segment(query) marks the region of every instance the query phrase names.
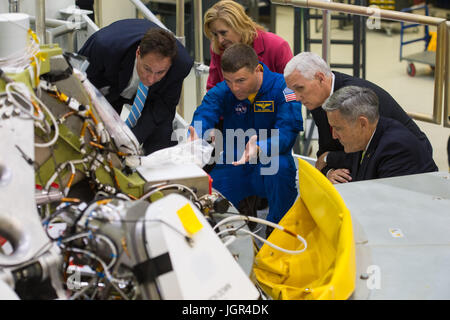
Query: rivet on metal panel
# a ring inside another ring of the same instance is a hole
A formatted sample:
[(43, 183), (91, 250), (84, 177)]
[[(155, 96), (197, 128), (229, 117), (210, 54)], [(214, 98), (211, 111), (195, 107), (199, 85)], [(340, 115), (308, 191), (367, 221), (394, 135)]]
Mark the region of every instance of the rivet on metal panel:
[(363, 273), (360, 275), (360, 279), (365, 280), (369, 279), (369, 275), (367, 273)]

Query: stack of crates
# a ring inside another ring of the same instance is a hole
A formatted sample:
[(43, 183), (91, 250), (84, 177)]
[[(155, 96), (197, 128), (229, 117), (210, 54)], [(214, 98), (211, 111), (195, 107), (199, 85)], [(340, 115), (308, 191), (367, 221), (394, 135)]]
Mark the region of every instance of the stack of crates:
[(369, 5), (375, 5), (379, 7), (381, 9), (390, 10), (394, 10), (399, 11), (405, 8), (411, 7), (414, 3), (414, 1), (410, 0), (369, 0)]

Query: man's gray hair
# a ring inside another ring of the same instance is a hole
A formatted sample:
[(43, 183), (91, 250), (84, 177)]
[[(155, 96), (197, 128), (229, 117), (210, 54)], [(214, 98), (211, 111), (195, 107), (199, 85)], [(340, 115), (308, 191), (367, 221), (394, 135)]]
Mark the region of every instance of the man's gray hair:
[(331, 71), (329, 67), (325, 61), (318, 55), (314, 53), (310, 52), (302, 52), (291, 59), (286, 65), (284, 71), (284, 77), (288, 77), (294, 70), (298, 70), (302, 75), (304, 77), (309, 80), (313, 80), (316, 73), (319, 72), (323, 73), (327, 77), (331, 77)]
[(368, 88), (353, 86), (348, 86), (340, 89), (333, 93), (333, 94), (326, 103), (322, 106), (323, 110), (330, 112), (331, 111), (339, 110), (342, 116), (347, 120), (353, 122), (360, 116), (366, 116), (371, 124), (378, 120), (379, 116), (379, 101), (377, 96), (374, 91)]

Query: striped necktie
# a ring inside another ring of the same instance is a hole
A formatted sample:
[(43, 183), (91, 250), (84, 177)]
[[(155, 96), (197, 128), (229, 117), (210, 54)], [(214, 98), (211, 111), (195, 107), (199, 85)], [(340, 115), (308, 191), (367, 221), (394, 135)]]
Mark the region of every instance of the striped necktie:
[(129, 115), (125, 122), (129, 126), (127, 127), (133, 128), (136, 124), (138, 119), (141, 115), (141, 113), (145, 103), (148, 91), (148, 87), (144, 86), (142, 82), (140, 80), (138, 87), (138, 88), (134, 102)]

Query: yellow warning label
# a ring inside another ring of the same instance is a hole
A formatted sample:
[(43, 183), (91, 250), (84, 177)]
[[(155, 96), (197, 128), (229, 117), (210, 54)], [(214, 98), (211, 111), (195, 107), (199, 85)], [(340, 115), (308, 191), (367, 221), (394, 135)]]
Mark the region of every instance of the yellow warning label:
[(188, 233), (190, 234), (194, 234), (201, 230), (203, 226), (196, 216), (195, 213), (189, 203), (187, 204), (177, 211), (177, 213), (181, 221), (183, 226)]
[(397, 238), (403, 238), (404, 236), (404, 235), (401, 229), (397, 228), (390, 228), (389, 231), (391, 233), (392, 237)]

